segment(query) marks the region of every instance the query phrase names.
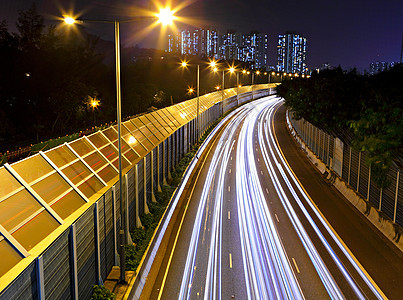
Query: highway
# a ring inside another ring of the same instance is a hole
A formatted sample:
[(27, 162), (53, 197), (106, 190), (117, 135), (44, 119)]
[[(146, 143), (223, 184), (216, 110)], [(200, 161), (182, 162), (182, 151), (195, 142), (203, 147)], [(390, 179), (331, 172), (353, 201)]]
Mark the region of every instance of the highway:
[[(165, 246), (166, 251), (156, 260), (160, 260), (146, 284), (142, 298), (161, 299), (383, 299), (387, 296), (377, 282), (367, 271), (323, 214), (300, 181), (304, 177), (295, 174), (284, 152), (290, 151), (290, 144), (283, 150), (275, 129), (279, 123), (284, 123), (284, 114), (280, 122), (278, 109), (284, 111), (281, 99), (271, 96), (244, 105), (226, 117), (225, 124), (208, 145), (184, 191), (178, 206), (178, 214)], [(394, 277), (401, 275), (401, 256), (397, 256), (397, 264), (386, 259), (395, 255), (393, 247), (385, 247), (385, 242), (379, 237), (379, 251), (386, 251), (382, 268), (388, 268)], [(329, 186), (319, 187), (325, 198), (340, 197)], [(305, 173), (317, 175), (311, 166), (305, 165), (310, 170)], [(394, 290), (385, 283), (384, 288)], [(357, 223), (363, 223), (357, 216)], [(291, 156), (303, 154), (295, 152)], [(401, 276), (395, 284), (402, 281)]]

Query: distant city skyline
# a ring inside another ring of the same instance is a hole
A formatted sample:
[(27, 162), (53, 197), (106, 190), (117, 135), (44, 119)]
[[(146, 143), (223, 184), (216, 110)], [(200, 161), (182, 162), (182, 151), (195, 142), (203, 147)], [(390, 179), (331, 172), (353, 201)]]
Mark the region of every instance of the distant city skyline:
[(246, 62), (253, 68), (259, 69), (264, 68), (269, 69), (267, 50), (268, 52), (267, 34), (255, 32), (248, 33), (228, 31), (224, 34), (220, 34), (215, 28), (193, 28), (195, 29), (178, 30), (178, 31), (168, 35), (168, 39), (166, 51), (170, 53), (182, 56), (198, 56), (204, 58), (219, 60), (234, 60)]
[[(278, 34), (288, 31), (302, 32), (309, 42), (309, 52), (306, 58), (306, 63), (311, 69), (326, 63), (335, 66), (341, 65), (345, 69), (356, 67), (361, 71), (369, 68), (370, 63), (377, 61), (383, 61), (392, 62), (400, 60), (403, 23), (403, 1), (397, 0), (378, 1), (374, 0), (362, 0), (350, 1), (346, 0), (317, 2), (313, 0), (299, 1), (269, 1), (251, 0), (247, 1), (235, 0), (225, 0), (217, 1), (209, 0), (184, 2), (177, 0), (173, 0), (172, 5), (184, 4), (188, 5), (176, 14), (188, 18), (195, 27), (211, 26), (220, 31), (230, 28), (241, 32), (250, 32), (254, 30), (266, 33), (268, 37), (269, 53), (269, 65), (276, 65), (277, 57), (277, 49), (269, 46), (276, 43)], [(27, 9), (33, 1), (37, 4), (38, 10), (50, 23), (53, 16), (61, 16), (61, 9), (70, 9), (75, 12), (81, 12), (83, 17), (88, 18), (114, 19), (119, 18), (125, 19), (131, 16), (133, 10), (129, 8), (134, 5), (151, 9), (155, 8), (151, 1), (141, 0), (120, 0), (113, 3), (105, 0), (0, 0), (0, 20), (7, 20), (10, 27), (15, 30), (14, 24), (17, 19), (18, 9)], [(163, 48), (164, 43), (157, 43), (158, 37), (158, 30), (138, 38), (132, 33), (141, 31), (141, 24), (123, 25), (121, 32), (123, 41), (128, 47), (137, 44), (144, 47)], [(113, 31), (109, 27), (97, 24), (86, 27), (88, 31), (99, 36), (104, 39), (113, 39)]]

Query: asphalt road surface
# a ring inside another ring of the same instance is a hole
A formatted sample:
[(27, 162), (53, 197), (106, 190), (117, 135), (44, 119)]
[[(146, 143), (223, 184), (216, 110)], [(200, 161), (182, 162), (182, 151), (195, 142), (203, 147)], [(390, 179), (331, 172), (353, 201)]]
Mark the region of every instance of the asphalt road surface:
[(392, 245), (332, 187), (326, 183), (320, 173), (315, 170), (295, 143), (286, 128), (284, 108), (281, 99), (271, 96), (244, 105), (226, 117), (225, 123), (206, 148), (185, 189), (179, 202), (171, 234), (167, 239), (164, 251), (156, 258), (158, 262), (150, 274), (143, 293), (143, 298), (160, 299), (384, 299), (401, 299), (403, 291), (403, 255)]

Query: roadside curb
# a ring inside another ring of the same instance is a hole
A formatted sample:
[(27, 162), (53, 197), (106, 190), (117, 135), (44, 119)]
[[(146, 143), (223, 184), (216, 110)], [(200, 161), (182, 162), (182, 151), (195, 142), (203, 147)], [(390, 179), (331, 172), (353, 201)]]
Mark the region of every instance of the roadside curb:
[(338, 174), (327, 166), (309, 147), (297, 133), (289, 120), (289, 115), (287, 110), (286, 119), (290, 133), (311, 162), (325, 178), (328, 183), (333, 185), (350, 203), (354, 206), (389, 240), (401, 251), (403, 252), (403, 238), (400, 236), (403, 235), (403, 230), (399, 225), (394, 223), (382, 212), (375, 208), (341, 178), (340, 178)]

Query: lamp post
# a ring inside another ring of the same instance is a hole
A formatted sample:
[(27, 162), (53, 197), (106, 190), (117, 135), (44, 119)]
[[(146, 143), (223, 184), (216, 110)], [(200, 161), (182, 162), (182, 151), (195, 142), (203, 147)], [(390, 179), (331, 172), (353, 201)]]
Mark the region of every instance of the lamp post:
[[(200, 88), (200, 66), (201, 65), (197, 64), (197, 85), (196, 89), (197, 101), (196, 122), (196, 136), (198, 140), (199, 138), (199, 106)], [(188, 67), (188, 63), (186, 61), (182, 61), (180, 65), (184, 68)]]
[(148, 19), (157, 19), (160, 24), (167, 25), (171, 24), (175, 18), (172, 11), (168, 8), (160, 9), (160, 13), (149, 17), (140, 17), (133, 19), (121, 21), (117, 20), (113, 21), (101, 20), (87, 20), (79, 19), (77, 20), (71, 17), (67, 16), (63, 19), (67, 24), (71, 25), (77, 22), (82, 23), (86, 22), (109, 23), (114, 23), (115, 51), (116, 86), (117, 112), (118, 142), (118, 160), (120, 207), (120, 226), (119, 235), (120, 245), (119, 249), (120, 263), (120, 277), (119, 279), (121, 283), (125, 283), (125, 253), (124, 244), (128, 242), (126, 240), (128, 237), (128, 230), (126, 226), (124, 211), (123, 198), (122, 166), (121, 125), (121, 87), (120, 54), (120, 23), (125, 23)]

